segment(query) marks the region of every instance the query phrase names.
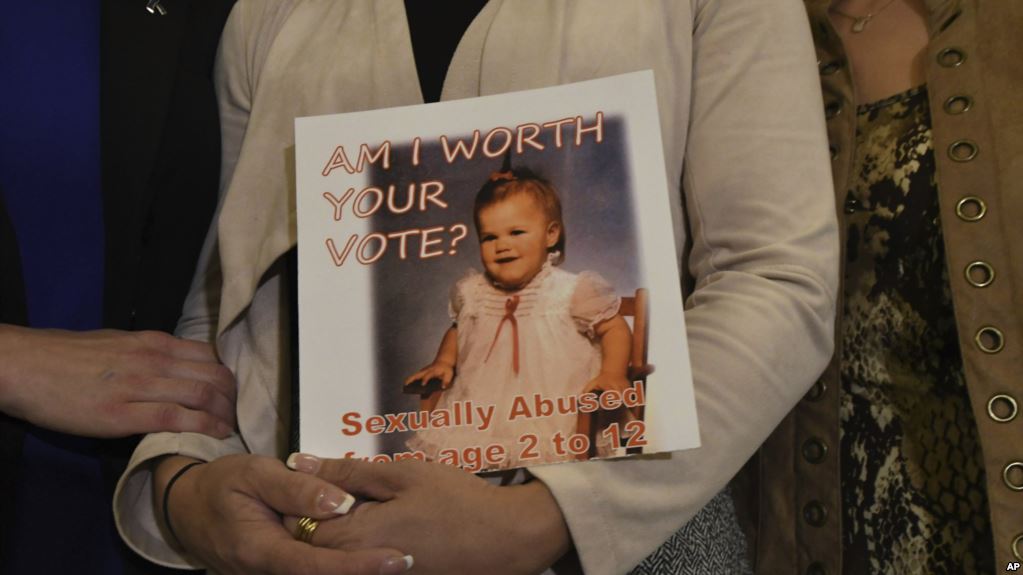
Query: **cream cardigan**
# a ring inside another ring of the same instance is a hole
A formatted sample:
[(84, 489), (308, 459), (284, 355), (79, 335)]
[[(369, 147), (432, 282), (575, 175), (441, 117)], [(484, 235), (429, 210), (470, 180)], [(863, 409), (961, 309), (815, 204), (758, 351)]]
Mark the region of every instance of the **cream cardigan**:
[[(678, 251), (696, 284), (685, 305), (703, 447), (666, 458), (579, 463), (538, 468), (531, 471), (548, 485), (563, 511), (586, 573), (622, 574), (654, 550), (720, 490), (809, 387), (830, 358), (837, 277), (838, 240), (819, 84), (805, 12), (799, 0), (642, 0), (491, 0), (471, 25), (458, 47), (445, 83), (442, 99), (456, 99), (566, 83), (645, 69), (655, 72), (662, 132)], [(293, 118), (422, 103), (402, 0), (239, 0), (224, 31), (217, 71), (224, 147), (223, 194), (220, 210), (179, 328), (179, 335), (212, 341), (237, 378), (239, 434), (223, 441), (195, 434), (153, 434), (141, 442), (116, 492), (114, 505), (120, 531), (130, 546), (156, 563), (181, 567), (193, 564), (166, 545), (154, 519), (148, 459), (175, 452), (207, 460), (239, 451), (285, 456), (288, 414), (286, 319), (278, 258), (294, 245)]]

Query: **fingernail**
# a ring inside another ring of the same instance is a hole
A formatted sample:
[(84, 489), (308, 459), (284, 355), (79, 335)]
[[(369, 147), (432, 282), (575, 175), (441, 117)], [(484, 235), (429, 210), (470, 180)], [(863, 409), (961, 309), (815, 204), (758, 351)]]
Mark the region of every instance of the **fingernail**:
[(293, 470), (305, 473), (313, 474), (317, 472), (321, 463), (320, 459), (311, 455), (300, 453), (291, 453), (286, 462), (287, 467)]
[(397, 575), (406, 572), (411, 569), (414, 563), (412, 555), (406, 555), (402, 557), (392, 557), (385, 560), (382, 564), (379, 571), (380, 575)]
[(345, 514), (351, 509), (355, 502), (355, 498), (351, 495), (335, 487), (327, 487), (321, 494), (317, 502), (320, 509), (340, 515)]

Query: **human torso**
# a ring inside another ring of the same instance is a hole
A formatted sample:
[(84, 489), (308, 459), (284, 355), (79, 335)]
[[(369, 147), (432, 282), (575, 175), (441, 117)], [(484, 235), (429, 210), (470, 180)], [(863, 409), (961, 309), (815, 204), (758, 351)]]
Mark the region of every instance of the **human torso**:
[[(574, 409), (560, 409), (558, 403), (569, 407), (599, 370), (600, 353), (596, 343), (581, 332), (570, 311), (579, 276), (554, 267), (545, 267), (528, 285), (518, 290), (508, 291), (495, 287), (482, 273), (473, 273), (461, 280), (456, 288), (462, 300), (457, 314), (458, 356), (454, 385), (443, 393), (436, 409), (451, 409), (460, 405), (495, 406), (493, 421), (487, 429), (477, 431), (467, 427), (448, 432), (420, 435), (423, 440), (454, 445), (501, 443), (509, 454), (503, 467), (568, 460), (574, 458), (567, 452), (556, 453), (550, 441), (558, 432), (566, 437), (574, 432), (578, 415)], [(549, 406), (553, 413), (544, 413)]]
[[(1012, 4), (995, 4), (966, 0), (924, 0), (929, 40), (922, 59), (927, 84), (937, 199), (947, 276), (931, 295), (948, 289), (953, 303), (955, 333), (961, 354), (969, 408), (980, 440), (996, 565), (1016, 561), (1023, 552), (1023, 524), (1019, 523), (1023, 472), (1014, 462), (1023, 461), (1017, 445), (1023, 444), (1023, 422), (1017, 412), (1023, 394), (1016, 375), (1023, 366), (1020, 291), (1023, 263), (1018, 246), (1023, 239), (1021, 228), (1013, 223), (1023, 217), (1023, 197), (1017, 193), (1023, 165), (1014, 159), (1023, 157), (1023, 120), (1013, 96), (1023, 85), (1023, 63), (1009, 47), (1018, 46), (1017, 31), (1023, 22), (1023, 7)], [(767, 442), (761, 453), (760, 491), (760, 525), (783, 525), (782, 529), (759, 529), (757, 544), (757, 569), (764, 572), (843, 573), (843, 537), (840, 450), (840, 366), (837, 359)], [(839, 218), (844, 219), (845, 203), (857, 177), (857, 99), (849, 59), (841, 38), (828, 21), (828, 0), (805, 0), (818, 54)], [(835, 348), (848, 346), (846, 329), (840, 326)], [(847, 227), (843, 226), (843, 250), (852, 249)], [(791, 466), (771, 465), (785, 457)], [(973, 506), (975, 516), (983, 513), (979, 504)], [(996, 277), (984, 273), (989, 265)], [(766, 493), (785, 494), (765, 499)], [(839, 324), (845, 321), (840, 305)]]
[(992, 567), (990, 522), (988, 517), (983, 460), (966, 387), (956, 329), (939, 214), (927, 92), (923, 86), (857, 108), (857, 144), (853, 178), (843, 211), (847, 238), (845, 255), (843, 345), (841, 356), (841, 439), (843, 562), (848, 573), (898, 573), (911, 564), (925, 572), (988, 573)]

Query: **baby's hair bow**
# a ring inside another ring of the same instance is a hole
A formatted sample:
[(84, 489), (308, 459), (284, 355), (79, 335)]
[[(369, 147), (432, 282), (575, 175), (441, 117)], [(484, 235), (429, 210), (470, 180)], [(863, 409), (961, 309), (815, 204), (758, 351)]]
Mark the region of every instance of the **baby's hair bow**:
[(504, 181), (514, 181), (518, 179), (512, 170), (511, 161), (511, 149), (510, 145), (504, 156), (500, 171), (492, 172), (489, 177), (489, 182)]
[(509, 171), (505, 171), (501, 172), (493, 172), (489, 177), (490, 182), (495, 182), (500, 180), (513, 181), (517, 179), (513, 172)]

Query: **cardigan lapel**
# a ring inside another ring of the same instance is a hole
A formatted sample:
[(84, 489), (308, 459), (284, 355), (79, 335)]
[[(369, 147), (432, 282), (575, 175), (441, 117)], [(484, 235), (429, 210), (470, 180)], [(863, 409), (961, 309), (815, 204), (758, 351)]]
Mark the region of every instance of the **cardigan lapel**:
[(379, 0), (368, 2), (295, 3), (274, 38), (261, 38), (271, 43), (263, 62), (255, 62), (252, 68), (259, 76), (254, 82), (251, 117), (259, 117), (261, 122), (248, 125), (243, 152), (236, 165), (224, 199), (222, 214), (246, 214), (242, 217), (221, 217), (219, 235), (224, 286), (218, 327), (221, 334), (248, 306), (265, 271), (296, 243), (294, 149), (294, 122), (297, 117), (360, 111), (422, 103), (403, 0)]

